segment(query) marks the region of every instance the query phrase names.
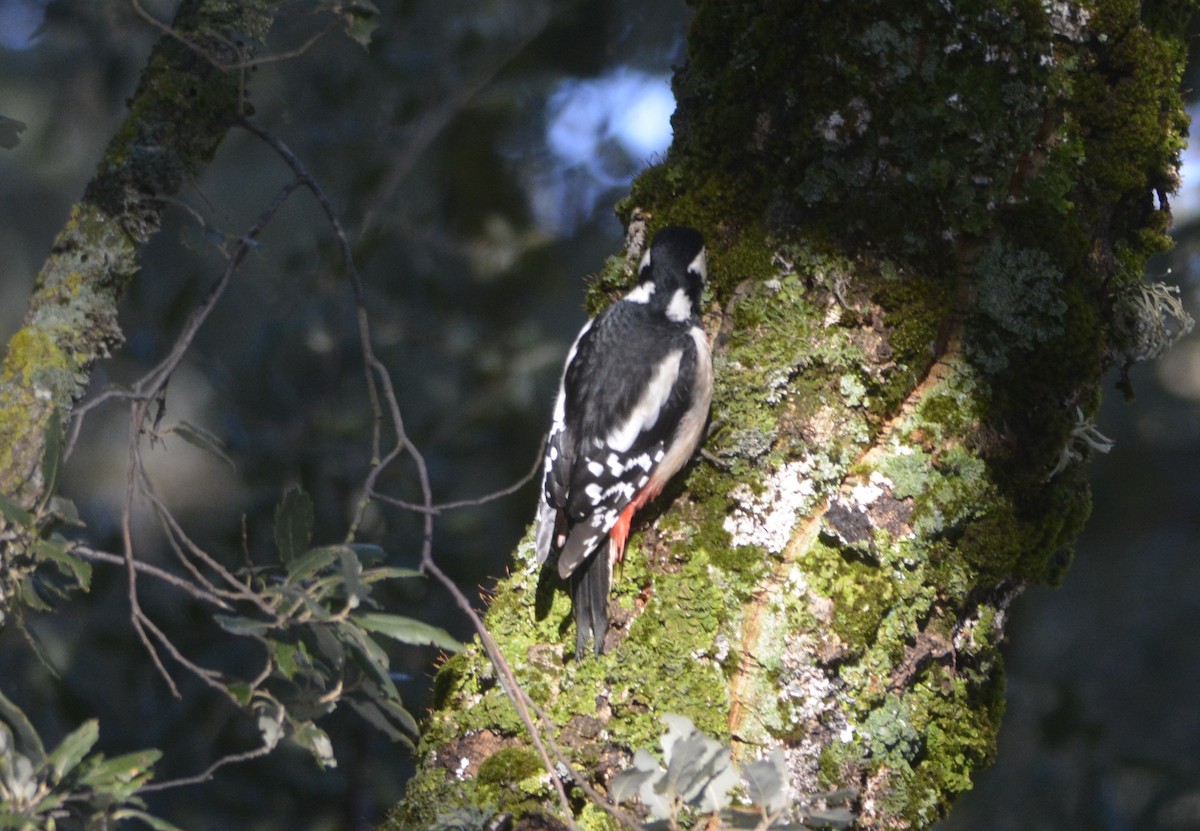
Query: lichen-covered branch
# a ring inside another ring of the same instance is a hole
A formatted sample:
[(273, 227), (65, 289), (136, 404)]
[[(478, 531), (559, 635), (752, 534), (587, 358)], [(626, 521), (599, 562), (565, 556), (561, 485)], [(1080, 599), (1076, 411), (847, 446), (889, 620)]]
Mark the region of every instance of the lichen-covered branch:
[[(528, 543), (494, 594), (487, 621), (520, 681), (558, 727), (557, 739), (588, 779), (604, 788), (637, 748), (653, 748), (663, 713), (680, 713), (748, 759), (782, 747), (795, 793), (852, 787), (858, 824), (870, 828), (924, 828), (937, 820), (993, 754), (1004, 700), (1000, 644), (1009, 603), (1026, 585), (1060, 579), (1091, 502), (1080, 460), (1099, 445), (1079, 438), (1097, 406), (1102, 373), (1153, 351), (1139, 341), (1156, 327), (1140, 287), (1145, 259), (1166, 246), (1167, 206), (1186, 124), (1179, 88), (1191, 2), (799, 3), (789, 0), (697, 0), (687, 65), (676, 76), (675, 144), (667, 161), (643, 174), (622, 210), (659, 224), (692, 224), (710, 239), (710, 319), (717, 376), (709, 451), (655, 506), (615, 579), (614, 634), (600, 660), (571, 661), (567, 601), (542, 590)], [(485, 657), (477, 648), (450, 659), (440, 673), (420, 770), (389, 828), (422, 827), (504, 812), (552, 811), (545, 776)], [(624, 262), (615, 258), (595, 286), (597, 303), (630, 282)], [(611, 827), (613, 821), (580, 795), (575, 820), (585, 827)]]
[(29, 550), (36, 532), (21, 522), (16, 508), (36, 512), (47, 496), (42, 466), (48, 438), (52, 446), (72, 407), (85, 389), (93, 364), (122, 341), (116, 318), (119, 295), (138, 269), (138, 251), (159, 227), (166, 204), (210, 159), (244, 104), (241, 64), (271, 24), (263, 3), (219, 0), (184, 0), (169, 34), (164, 35), (153, 51), (130, 106), (129, 115), (112, 140), (82, 199), (75, 205), (39, 275), (22, 327), (9, 342), (0, 371), (0, 491), (8, 507), (0, 521), (0, 622), (23, 573), (34, 565)]

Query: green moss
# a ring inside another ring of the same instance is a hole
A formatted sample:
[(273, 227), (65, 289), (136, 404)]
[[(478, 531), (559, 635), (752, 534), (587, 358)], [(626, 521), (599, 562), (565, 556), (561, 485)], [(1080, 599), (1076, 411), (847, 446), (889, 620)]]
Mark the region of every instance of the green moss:
[(525, 780), (531, 779), (540, 780), (545, 777), (546, 772), (539, 756), (532, 749), (514, 748), (501, 748), (481, 763), (476, 779), (481, 787), (515, 788)]

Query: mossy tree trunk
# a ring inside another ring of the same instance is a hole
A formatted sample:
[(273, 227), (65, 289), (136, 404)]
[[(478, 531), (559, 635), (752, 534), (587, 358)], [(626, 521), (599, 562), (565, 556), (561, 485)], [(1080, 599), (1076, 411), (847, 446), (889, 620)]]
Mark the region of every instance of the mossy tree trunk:
[(199, 174), (243, 109), (244, 63), (271, 23), (265, 4), (253, 1), (231, 3), (224, 0), (183, 0), (173, 24), (154, 49), (130, 105), (128, 117), (111, 142), (95, 174), (57, 239), (38, 277), (23, 325), (8, 343), (0, 373), (0, 494), (6, 498), (0, 520), (0, 625), (14, 600), (29, 589), (26, 580), (48, 550), (37, 541), (54, 519), (47, 501), (52, 494), (44, 464), (53, 464), (70, 411), (85, 390), (93, 364), (121, 342), (116, 308), (122, 291), (138, 270), (138, 251), (158, 229), (169, 199)]
[[(513, 573), (496, 588), (486, 621), (521, 683), (557, 726), (556, 740), (602, 789), (636, 748), (654, 748), (664, 713), (681, 713), (746, 759), (782, 746), (795, 792), (856, 788), (854, 810), (862, 827), (928, 827), (991, 758), (1004, 704), (1000, 641), (1008, 605), (1025, 586), (1059, 579), (1090, 506), (1084, 469), (1103, 373), (1156, 349), (1146, 338), (1159, 326), (1140, 286), (1145, 259), (1166, 246), (1167, 202), (1186, 125), (1179, 90), (1190, 2), (826, 2), (697, 0), (686, 65), (676, 76), (675, 142), (667, 161), (643, 173), (622, 209), (625, 220), (694, 225), (709, 239), (711, 284), (707, 308), (717, 376), (708, 452), (649, 510), (614, 582), (615, 631), (601, 660), (572, 661), (568, 601), (560, 590), (547, 615), (535, 615), (537, 572), (528, 540), (517, 550)], [(558, 810), (526, 734), (478, 645), (446, 662), (417, 775), (388, 827), (425, 827), (460, 805), (503, 811)], [(626, 261), (614, 258), (590, 299), (597, 308), (630, 280)], [(589, 828), (614, 822), (581, 798), (576, 819)]]

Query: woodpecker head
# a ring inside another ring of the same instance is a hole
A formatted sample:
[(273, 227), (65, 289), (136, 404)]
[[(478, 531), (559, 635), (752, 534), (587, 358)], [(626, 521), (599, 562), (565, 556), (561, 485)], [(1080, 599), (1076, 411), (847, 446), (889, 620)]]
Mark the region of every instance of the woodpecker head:
[(637, 302), (649, 303), (651, 307), (663, 312), (673, 321), (682, 322), (699, 317), (702, 291), (707, 274), (706, 253), (703, 236), (696, 230), (688, 227), (673, 226), (660, 229), (640, 262), (638, 286), (626, 297)]

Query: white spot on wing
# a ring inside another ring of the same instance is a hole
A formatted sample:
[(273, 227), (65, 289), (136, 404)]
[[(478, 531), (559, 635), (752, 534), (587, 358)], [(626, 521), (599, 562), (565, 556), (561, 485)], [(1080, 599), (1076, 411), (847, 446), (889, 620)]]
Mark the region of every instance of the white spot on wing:
[(691, 302), (686, 293), (683, 289), (676, 289), (676, 290), (666, 310), (666, 316), (671, 320), (678, 322), (683, 322), (689, 319), (691, 315)]
[(655, 286), (653, 282), (643, 282), (625, 295), (624, 300), (640, 304), (644, 304), (648, 303), (655, 290)]
[(587, 467), (589, 472), (594, 476), (600, 476), (604, 471), (603, 465), (596, 461), (589, 461)]
[(664, 360), (656, 367), (641, 397), (635, 404), (628, 416), (609, 433), (607, 440), (608, 447), (619, 453), (626, 453), (633, 444), (638, 435), (654, 426), (678, 376), (682, 351), (676, 350), (668, 354)]

